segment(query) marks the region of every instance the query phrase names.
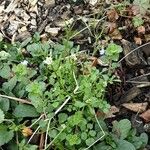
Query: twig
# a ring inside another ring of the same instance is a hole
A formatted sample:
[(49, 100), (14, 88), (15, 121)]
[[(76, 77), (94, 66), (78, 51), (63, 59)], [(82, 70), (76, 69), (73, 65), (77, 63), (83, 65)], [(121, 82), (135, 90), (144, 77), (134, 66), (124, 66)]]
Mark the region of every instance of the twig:
[(120, 60), (118, 63), (121, 63), (122, 59), (123, 60), (132, 53), (141, 48), (149, 44), (150, 44), (150, 42), (146, 43), (132, 50), (132, 51), (127, 54), (122, 58)]
[(76, 84), (76, 88), (74, 89), (73, 93), (76, 94), (78, 89), (79, 89), (79, 87), (75, 74), (73, 70), (73, 76)]
[[(138, 76), (134, 78), (132, 78), (128, 81), (131, 81), (142, 77), (149, 76), (150, 74), (150, 73), (146, 73), (148, 74), (145, 74)], [(126, 82), (127, 82), (127, 81), (126, 80)]]
[[(40, 137), (40, 139), (39, 150), (43, 150), (44, 144), (44, 137), (45, 133), (42, 133)], [(44, 119), (44, 116), (41, 117)]]
[(64, 102), (55, 112), (53, 117), (65, 106), (70, 99), (72, 97), (69, 96)]
[(17, 101), (23, 103), (32, 105), (32, 103), (30, 101), (23, 99), (13, 97), (5, 95), (1, 95), (0, 93), (0, 97), (5, 98), (6, 98)]
[(49, 119), (46, 132), (45, 141), (45, 146), (44, 146), (46, 150), (47, 145), (48, 133), (50, 125), (51, 119)]
[(29, 127), (30, 128), (40, 120), (45, 114), (42, 114), (36, 121), (32, 123)]
[(44, 135), (46, 134), (42, 133), (40, 139), (39, 150), (43, 150), (44, 142)]

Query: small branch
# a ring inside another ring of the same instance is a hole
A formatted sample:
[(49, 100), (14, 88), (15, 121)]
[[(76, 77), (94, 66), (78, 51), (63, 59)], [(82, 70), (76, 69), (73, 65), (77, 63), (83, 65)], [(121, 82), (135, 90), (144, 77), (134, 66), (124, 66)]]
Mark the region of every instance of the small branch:
[[(40, 139), (39, 150), (43, 150), (45, 139), (44, 141), (45, 137), (45, 133), (41, 133)], [(45, 119), (43, 115), (42, 117), (44, 119)]]
[(76, 85), (76, 87), (73, 92), (75, 94), (77, 94), (77, 89), (78, 91), (79, 87), (75, 74), (73, 70), (73, 75)]
[(0, 97), (5, 98), (6, 98), (16, 101), (23, 103), (32, 105), (32, 103), (30, 101), (23, 99), (13, 97), (5, 95), (1, 95), (0, 93)]
[[(56, 115), (66, 104), (70, 99), (72, 97), (69, 96), (59, 108), (55, 111), (54, 115)], [(54, 116), (53, 115), (53, 117), (54, 117)]]
[(132, 53), (141, 48), (149, 44), (150, 44), (150, 42), (149, 42), (147, 43), (146, 43), (134, 49), (123, 57), (123, 58), (120, 59), (118, 63), (121, 63), (122, 61), (123, 60)]

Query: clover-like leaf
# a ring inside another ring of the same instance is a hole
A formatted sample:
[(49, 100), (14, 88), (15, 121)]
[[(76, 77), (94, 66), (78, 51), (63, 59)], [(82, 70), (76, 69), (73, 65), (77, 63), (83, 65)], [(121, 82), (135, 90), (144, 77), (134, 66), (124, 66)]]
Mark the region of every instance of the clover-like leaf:
[(131, 129), (131, 123), (128, 119), (124, 119), (122, 120), (118, 121), (120, 122), (115, 121), (113, 124), (113, 132), (118, 135), (118, 136), (120, 139), (124, 139), (128, 136), (129, 132)]

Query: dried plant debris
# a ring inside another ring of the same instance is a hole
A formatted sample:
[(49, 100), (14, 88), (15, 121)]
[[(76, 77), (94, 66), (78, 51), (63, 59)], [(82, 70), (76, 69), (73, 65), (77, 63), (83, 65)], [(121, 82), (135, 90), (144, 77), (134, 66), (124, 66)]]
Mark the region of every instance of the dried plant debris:
[(122, 104), (122, 106), (134, 112), (136, 112), (140, 113), (145, 111), (148, 105), (148, 103), (146, 102), (144, 103), (126, 103)]
[[(53, 0), (18, 0), (6, 1), (2, 0), (0, 7), (0, 29), (3, 35), (9, 39), (10, 40), (14, 39), (17, 40), (19, 39), (22, 40), (22, 38), (29, 36), (29, 34), (33, 34), (34, 32), (39, 31), (40, 33), (44, 32), (45, 27), (47, 26), (46, 31), (51, 34), (51, 36), (55, 36), (60, 29), (60, 27), (55, 27), (52, 24), (56, 21), (57, 23), (58, 18), (63, 18), (63, 20), (69, 20), (70, 11), (70, 5), (64, 6), (59, 5), (55, 6), (55, 1)], [(21, 35), (23, 32), (23, 36)], [(54, 27), (54, 31), (53, 30)]]

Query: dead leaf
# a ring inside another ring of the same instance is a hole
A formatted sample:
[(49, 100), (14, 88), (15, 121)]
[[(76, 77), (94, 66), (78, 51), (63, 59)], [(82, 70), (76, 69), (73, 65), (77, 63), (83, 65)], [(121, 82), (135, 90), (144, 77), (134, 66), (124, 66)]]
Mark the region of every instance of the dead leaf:
[(106, 25), (106, 32), (110, 34), (117, 28), (117, 24), (113, 22), (107, 22)]
[(116, 29), (110, 34), (108, 35), (113, 39), (117, 40), (121, 40), (122, 38), (122, 36), (119, 30), (117, 29)]
[(137, 28), (138, 34), (145, 34), (145, 27), (144, 26), (140, 26)]
[(61, 28), (60, 27), (52, 28), (48, 26), (46, 26), (45, 31), (46, 32), (50, 33), (52, 36), (56, 36)]
[(137, 45), (141, 45), (142, 43), (142, 39), (139, 37), (134, 37), (134, 40)]
[(29, 127), (24, 127), (22, 130), (22, 132), (23, 136), (27, 137), (32, 135), (33, 132), (32, 131)]
[(12, 0), (11, 2), (5, 10), (5, 12), (10, 13), (8, 12), (14, 11), (17, 6), (17, 4), (19, 0)]
[(33, 6), (35, 6), (38, 0), (29, 0), (29, 3)]
[(126, 103), (122, 104), (122, 106), (134, 112), (139, 112), (140, 113), (145, 111), (148, 105), (148, 103), (146, 102), (144, 103)]
[(118, 20), (119, 16), (116, 10), (114, 9), (110, 9), (112, 10), (107, 11), (107, 16), (109, 20), (109, 21), (114, 22), (117, 20)]
[(146, 123), (147, 122), (150, 122), (150, 109), (148, 109), (148, 110), (141, 114), (140, 117), (144, 119)]
[(119, 110), (116, 106), (111, 106), (110, 110), (109, 111), (105, 116), (105, 118), (112, 118), (116, 116), (114, 114), (120, 111)]
[(55, 4), (55, 0), (45, 0), (45, 3), (46, 7), (50, 6), (48, 7), (53, 7)]

